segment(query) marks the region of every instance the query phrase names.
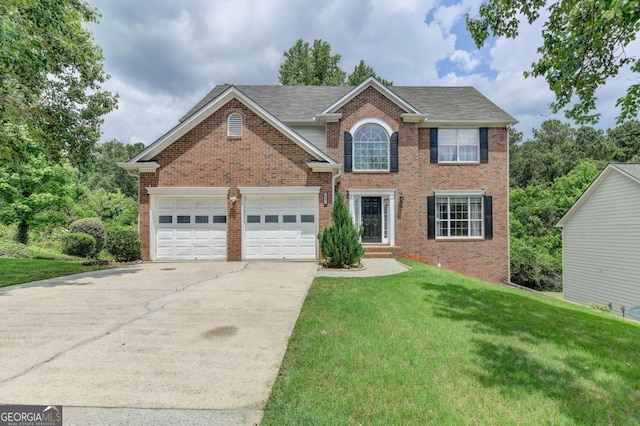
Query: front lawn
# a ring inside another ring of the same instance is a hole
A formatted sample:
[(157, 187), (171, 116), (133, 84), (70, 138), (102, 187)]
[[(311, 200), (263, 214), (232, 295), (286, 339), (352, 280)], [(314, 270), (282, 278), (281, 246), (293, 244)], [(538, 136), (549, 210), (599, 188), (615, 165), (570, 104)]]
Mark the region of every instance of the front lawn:
[(24, 259), (0, 258), (0, 287), (57, 277), (95, 270), (109, 268), (106, 266), (83, 266), (81, 261), (41, 260), (43, 259)]
[(265, 413), (262, 425), (436, 424), (453, 425), (552, 425), (640, 424), (640, 325), (550, 298), (484, 282), (411, 261), (412, 271), (395, 276), (371, 278), (318, 278), (313, 284), (303, 307)]

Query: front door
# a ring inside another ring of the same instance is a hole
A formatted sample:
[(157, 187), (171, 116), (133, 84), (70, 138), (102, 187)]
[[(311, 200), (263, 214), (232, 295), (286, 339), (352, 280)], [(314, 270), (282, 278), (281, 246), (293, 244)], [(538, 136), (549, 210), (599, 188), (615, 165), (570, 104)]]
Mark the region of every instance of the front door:
[(382, 239), (381, 231), (382, 227), (381, 202), (381, 197), (361, 197), (363, 229), (362, 242), (365, 243), (381, 243)]

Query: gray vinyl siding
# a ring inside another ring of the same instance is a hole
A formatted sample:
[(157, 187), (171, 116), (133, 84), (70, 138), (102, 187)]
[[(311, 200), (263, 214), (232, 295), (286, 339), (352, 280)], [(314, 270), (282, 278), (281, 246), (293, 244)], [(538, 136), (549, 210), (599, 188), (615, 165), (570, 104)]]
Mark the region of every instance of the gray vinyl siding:
[(326, 139), (325, 126), (315, 126), (293, 125), (289, 125), (289, 127), (301, 136), (321, 150), (322, 152), (326, 152)]
[(622, 306), (629, 308), (640, 305), (640, 184), (615, 170), (607, 176), (564, 225), (563, 230), (563, 285), (564, 297), (568, 300), (583, 303), (593, 302), (604, 305), (611, 303), (615, 314), (622, 315)]

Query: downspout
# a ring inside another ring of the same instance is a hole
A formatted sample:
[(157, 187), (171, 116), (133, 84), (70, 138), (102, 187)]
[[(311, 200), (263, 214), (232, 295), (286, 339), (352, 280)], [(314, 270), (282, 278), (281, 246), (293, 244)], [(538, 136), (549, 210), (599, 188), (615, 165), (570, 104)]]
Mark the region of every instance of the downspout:
[(338, 165), (337, 173), (334, 172), (332, 178), (332, 205), (333, 205), (335, 198), (335, 189), (338, 181), (341, 176), (342, 176), (343, 170), (342, 163)]

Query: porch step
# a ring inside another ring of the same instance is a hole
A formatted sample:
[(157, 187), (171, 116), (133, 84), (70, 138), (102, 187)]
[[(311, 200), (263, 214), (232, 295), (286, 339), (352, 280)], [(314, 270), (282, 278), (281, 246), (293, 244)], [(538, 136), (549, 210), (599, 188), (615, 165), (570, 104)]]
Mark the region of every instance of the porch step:
[(364, 258), (392, 258), (397, 257), (397, 253), (399, 248), (395, 246), (383, 245), (370, 245), (366, 244), (362, 246), (365, 248)]
[(363, 258), (393, 258), (395, 257), (393, 253), (388, 251), (387, 252), (377, 251), (375, 252), (365, 251)]

